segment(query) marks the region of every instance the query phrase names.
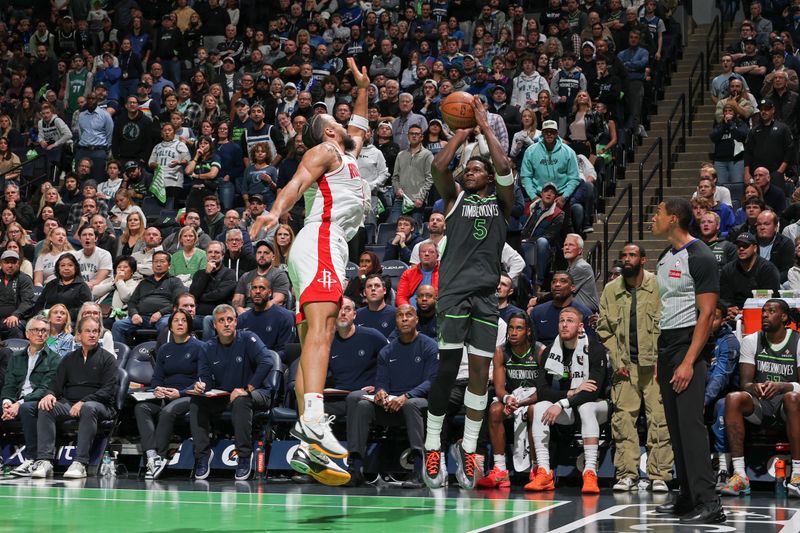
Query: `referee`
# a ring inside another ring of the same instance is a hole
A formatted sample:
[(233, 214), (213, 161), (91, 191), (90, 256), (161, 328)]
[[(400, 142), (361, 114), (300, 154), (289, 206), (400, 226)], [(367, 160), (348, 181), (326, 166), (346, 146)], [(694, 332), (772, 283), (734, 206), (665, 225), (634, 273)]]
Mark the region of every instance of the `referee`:
[(703, 401), (708, 359), (711, 353), (710, 334), (719, 292), (719, 273), (714, 255), (701, 240), (693, 238), (688, 232), (692, 214), (691, 204), (685, 199), (669, 199), (659, 204), (658, 210), (652, 221), (652, 231), (655, 236), (666, 238), (671, 246), (659, 259), (657, 273), (662, 309), (658, 347), (657, 375), (674, 454), (680, 493), (672, 502), (656, 507), (657, 512), (679, 516), (681, 524), (713, 524), (726, 522), (726, 517), (715, 490), (715, 482), (711, 464), (707, 431), (703, 421)]

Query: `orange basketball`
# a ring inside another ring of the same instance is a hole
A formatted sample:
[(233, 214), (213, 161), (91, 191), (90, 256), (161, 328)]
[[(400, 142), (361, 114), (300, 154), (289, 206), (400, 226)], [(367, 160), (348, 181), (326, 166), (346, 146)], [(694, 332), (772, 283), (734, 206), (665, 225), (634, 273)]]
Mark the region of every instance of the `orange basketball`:
[(472, 128), (477, 125), (472, 105), (474, 96), (466, 92), (460, 91), (452, 93), (445, 98), (440, 107), (441, 113), (448, 126), (452, 129), (463, 129)]

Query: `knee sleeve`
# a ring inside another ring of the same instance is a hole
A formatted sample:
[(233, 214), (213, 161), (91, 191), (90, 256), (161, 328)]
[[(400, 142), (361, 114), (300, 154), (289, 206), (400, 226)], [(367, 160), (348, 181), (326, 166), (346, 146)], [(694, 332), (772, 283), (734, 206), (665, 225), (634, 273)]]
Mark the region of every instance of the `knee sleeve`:
[(466, 390), (464, 396), (464, 406), (473, 410), (481, 412), (485, 410), (488, 402), (488, 394), (478, 395)]
[(545, 401), (534, 403), (533, 410), (532, 431), (533, 436), (539, 440), (544, 439), (549, 436), (550, 428), (542, 422), (542, 416), (549, 407), (553, 405), (551, 402)]
[(608, 412), (602, 406), (605, 402), (600, 403), (596, 402), (589, 402), (577, 407), (581, 418), (581, 433), (583, 438), (595, 438), (599, 437), (599, 424), (605, 421), (603, 414)]
[(435, 415), (440, 416), (445, 413), (449, 401), (449, 397), (457, 376), (463, 354), (463, 349), (440, 349), (439, 354), (439, 362), (437, 375), (431, 387), (428, 397), (429, 402), (428, 407), (429, 412)]

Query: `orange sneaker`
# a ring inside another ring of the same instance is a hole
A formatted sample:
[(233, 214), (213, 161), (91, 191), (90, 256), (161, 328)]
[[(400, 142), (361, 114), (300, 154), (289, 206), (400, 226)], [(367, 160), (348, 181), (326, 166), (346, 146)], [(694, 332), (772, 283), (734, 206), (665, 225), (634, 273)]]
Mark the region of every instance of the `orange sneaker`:
[(477, 482), (477, 487), (485, 489), (500, 488), (509, 488), (511, 484), (508, 470), (501, 470), (495, 465), (492, 470), (483, 478)]
[(588, 470), (583, 473), (583, 481), (582, 494), (599, 494), (600, 492), (597, 479), (597, 474), (592, 470)]
[(535, 491), (548, 491), (555, 490), (554, 478), (553, 471), (546, 471), (542, 466), (537, 469), (534, 479), (524, 486), (524, 490)]

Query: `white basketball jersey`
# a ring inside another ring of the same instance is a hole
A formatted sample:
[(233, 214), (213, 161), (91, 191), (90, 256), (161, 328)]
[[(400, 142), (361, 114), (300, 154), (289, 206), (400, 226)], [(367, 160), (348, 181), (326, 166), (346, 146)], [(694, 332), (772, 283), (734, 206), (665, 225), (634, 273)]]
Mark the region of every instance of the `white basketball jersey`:
[(340, 152), (342, 164), (336, 171), (323, 175), (317, 180), (314, 195), (309, 208), (307, 203), (306, 224), (328, 222), (341, 230), (348, 241), (354, 236), (363, 223), (365, 199), (356, 158), (349, 154)]

